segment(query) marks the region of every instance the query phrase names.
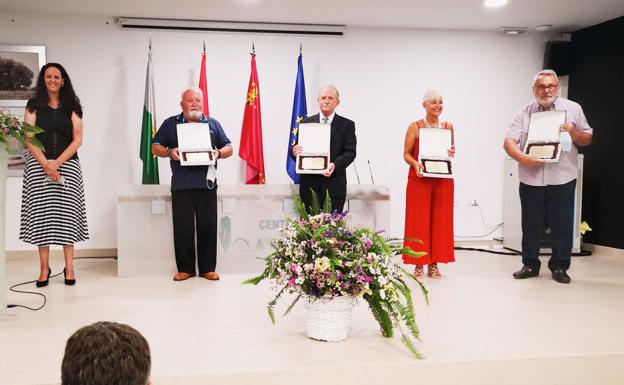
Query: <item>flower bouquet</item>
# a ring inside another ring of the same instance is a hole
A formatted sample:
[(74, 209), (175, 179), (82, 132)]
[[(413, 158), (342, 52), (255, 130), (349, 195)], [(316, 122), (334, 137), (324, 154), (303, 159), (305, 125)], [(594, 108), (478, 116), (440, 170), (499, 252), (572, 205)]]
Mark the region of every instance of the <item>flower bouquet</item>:
[[(316, 215), (308, 215), (298, 195), (294, 201), (301, 218), (288, 220), (288, 226), (280, 230), (281, 236), (272, 241), (274, 252), (265, 259), (266, 268), (259, 276), (246, 280), (244, 284), (256, 284), (266, 279), (270, 280), (277, 286), (277, 294), (268, 304), (268, 313), (271, 320), (275, 324), (274, 307), (283, 293), (293, 293), (297, 295), (284, 314), (285, 316), (303, 296), (310, 302), (349, 298), (355, 300), (361, 298), (366, 301), (374, 317), (378, 321), (382, 336), (391, 338), (397, 328), (403, 343), (415, 357), (422, 358), (413, 341), (419, 338), (419, 330), (416, 324), (410, 287), (406, 284), (406, 278), (414, 279), (410, 274), (393, 261), (393, 256), (405, 252), (416, 257), (424, 254), (396, 246), (376, 232), (364, 227), (352, 227), (347, 223), (348, 213), (320, 213)], [(427, 291), (420, 281), (416, 279), (427, 302)]]
[(35, 137), (36, 134), (43, 132), (41, 128), (27, 124), (9, 113), (0, 110), (0, 143), (4, 143), (8, 150), (8, 143), (7, 138), (11, 137), (23, 144), (27, 141), (40, 148), (43, 148), (42, 144)]

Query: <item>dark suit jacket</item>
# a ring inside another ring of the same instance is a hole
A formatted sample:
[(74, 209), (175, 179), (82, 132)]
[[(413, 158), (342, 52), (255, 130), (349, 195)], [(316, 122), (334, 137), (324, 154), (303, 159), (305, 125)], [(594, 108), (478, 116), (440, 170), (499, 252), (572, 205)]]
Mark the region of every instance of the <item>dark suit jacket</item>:
[[(301, 174), (301, 187), (307, 185), (312, 179), (316, 179), (328, 189), (331, 198), (344, 198), (346, 195), (346, 169), (354, 160), (356, 156), (356, 149), (357, 141), (355, 131), (355, 122), (339, 115), (335, 114), (331, 124), (330, 143), (330, 162), (335, 163), (335, 170), (329, 178), (322, 175), (315, 175)], [(320, 123), (320, 118), (318, 114), (305, 118), (301, 123)]]

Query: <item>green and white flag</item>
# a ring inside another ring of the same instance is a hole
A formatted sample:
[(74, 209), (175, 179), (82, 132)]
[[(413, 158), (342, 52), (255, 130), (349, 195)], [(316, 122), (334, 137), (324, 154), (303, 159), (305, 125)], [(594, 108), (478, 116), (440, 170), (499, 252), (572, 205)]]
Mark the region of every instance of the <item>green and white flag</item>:
[(155, 113), (155, 100), (153, 78), (153, 70), (151, 46), (150, 41), (148, 57), (143, 114), (141, 134), (140, 153), (140, 157), (143, 163), (142, 184), (159, 184), (158, 158), (151, 153), (151, 143), (157, 129)]

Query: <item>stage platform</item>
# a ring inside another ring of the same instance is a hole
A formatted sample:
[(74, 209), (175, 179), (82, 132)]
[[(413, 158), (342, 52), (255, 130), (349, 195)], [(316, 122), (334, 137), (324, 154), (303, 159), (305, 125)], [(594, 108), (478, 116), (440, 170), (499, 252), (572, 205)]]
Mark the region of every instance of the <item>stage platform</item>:
[[(239, 285), (248, 274), (224, 274), (218, 283), (199, 278), (174, 283), (169, 275), (118, 278), (115, 260), (76, 260), (78, 284), (74, 287), (64, 287), (61, 276), (52, 278), (49, 286), (43, 289), (29, 288), (49, 296), (44, 310), (33, 312), (23, 309), (9, 309), (9, 316), (0, 321), (0, 385), (59, 384), (61, 363), (66, 339), (79, 327), (100, 320), (128, 323), (143, 333), (149, 341), (153, 358), (152, 385), (217, 384), (223, 385), (362, 384), (497, 384), (621, 385), (624, 381), (621, 368), (624, 362), (624, 256), (600, 251), (590, 257), (575, 257), (570, 271), (573, 281), (569, 286), (556, 283), (545, 269), (539, 278), (517, 281), (510, 274), (520, 267), (520, 257), (459, 250), (456, 263), (442, 266), (443, 280), (424, 279), (431, 295), (429, 307), (415, 292), (417, 320), (422, 332), (422, 342), (417, 346), (427, 359), (415, 360), (403, 347), (398, 339), (389, 340), (380, 336), (377, 325), (363, 303), (355, 310), (349, 338), (344, 342), (326, 343), (310, 340), (305, 335), (305, 310), (300, 305), (287, 317), (278, 316), (276, 325), (271, 324), (266, 313), (266, 303), (271, 296), (269, 285), (255, 287)], [(32, 259), (9, 259), (7, 263), (7, 280), (10, 284), (36, 278), (38, 263)], [(37, 307), (41, 298), (8, 293), (8, 302)], [(52, 261), (53, 274), (62, 271), (62, 259)]]

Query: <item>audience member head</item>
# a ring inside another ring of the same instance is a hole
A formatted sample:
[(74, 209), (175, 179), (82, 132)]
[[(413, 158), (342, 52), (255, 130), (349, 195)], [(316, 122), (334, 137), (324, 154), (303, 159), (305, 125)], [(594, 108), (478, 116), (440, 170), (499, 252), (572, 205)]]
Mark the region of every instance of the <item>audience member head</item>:
[(148, 385), (151, 366), (150, 350), (146, 339), (136, 330), (128, 325), (111, 322), (98, 322), (81, 328), (68, 339), (62, 364), (62, 385)]

